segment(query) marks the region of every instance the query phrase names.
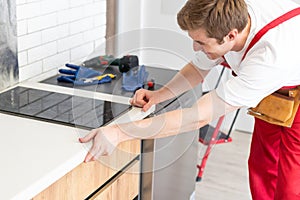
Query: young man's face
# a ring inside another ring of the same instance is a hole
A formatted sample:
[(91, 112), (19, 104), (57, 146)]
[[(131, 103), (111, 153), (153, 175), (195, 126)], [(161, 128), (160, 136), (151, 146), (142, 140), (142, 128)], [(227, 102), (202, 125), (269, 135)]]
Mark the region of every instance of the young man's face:
[(207, 56), (208, 58), (213, 60), (221, 57), (229, 51), (232, 47), (230, 43), (226, 39), (226, 37), (224, 37), (224, 42), (221, 44), (219, 44), (217, 40), (214, 38), (208, 38), (204, 29), (197, 29), (199, 30), (188, 31), (189, 36), (193, 39), (193, 47), (194, 51), (200, 51), (204, 52)]

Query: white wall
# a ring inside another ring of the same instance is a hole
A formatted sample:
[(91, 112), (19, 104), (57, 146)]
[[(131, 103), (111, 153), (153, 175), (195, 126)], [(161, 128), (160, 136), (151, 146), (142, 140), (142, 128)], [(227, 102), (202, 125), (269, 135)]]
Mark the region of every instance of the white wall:
[[(127, 0), (125, 1), (119, 0), (118, 5), (119, 12), (118, 31), (119, 37), (134, 38), (139, 40), (139, 43), (136, 43), (137, 47), (135, 53), (139, 55), (142, 64), (161, 67), (165, 67), (175, 69), (180, 69), (193, 55), (191, 40), (187, 36), (187, 34), (180, 29), (177, 24), (175, 15), (185, 0), (176, 0), (175, 3), (171, 0), (158, 0), (154, 1), (148, 0)], [(119, 45), (119, 50), (124, 48), (121, 44), (121, 48)], [(168, 6), (171, 2), (172, 6)], [(134, 35), (132, 37), (128, 35)]]
[(19, 69), (19, 81), (23, 81), (43, 73), (55, 73), (59, 67), (63, 66), (66, 62), (77, 62), (91, 53), (96, 47), (105, 42), (106, 20), (106, 0), (16, 0), (17, 6), (16, 12), (17, 22), (18, 49)]

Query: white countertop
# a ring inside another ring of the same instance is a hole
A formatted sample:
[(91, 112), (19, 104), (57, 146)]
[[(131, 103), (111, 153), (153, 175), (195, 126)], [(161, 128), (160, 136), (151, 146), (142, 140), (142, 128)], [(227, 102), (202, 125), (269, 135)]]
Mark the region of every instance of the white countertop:
[(45, 122), (13, 116), (4, 114), (0, 114), (1, 137), (0, 146), (1, 169), (0, 174), (1, 199), (30, 199), (44, 189), (64, 175), (82, 162), (87, 151), (82, 144), (78, 142), (79, 134), (79, 130), (74, 128)]
[[(88, 131), (61, 125), (30, 119), (0, 113), (0, 124), (1, 130), (0, 153), (1, 163), (0, 178), (0, 199), (30, 199), (70, 171), (83, 162), (88, 149), (85, 145), (78, 142), (78, 138), (88, 133)], [(154, 110), (154, 107), (146, 113), (137, 108), (133, 108), (118, 119), (117, 120), (118, 123), (140, 119), (145, 117)]]

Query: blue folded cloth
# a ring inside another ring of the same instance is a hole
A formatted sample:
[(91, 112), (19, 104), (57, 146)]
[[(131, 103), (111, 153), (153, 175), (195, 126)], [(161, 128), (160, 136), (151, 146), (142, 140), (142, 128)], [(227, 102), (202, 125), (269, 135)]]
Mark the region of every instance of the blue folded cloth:
[(144, 65), (140, 66), (138, 66), (134, 68), (133, 68), (127, 72), (123, 72), (122, 88), (127, 91), (134, 91), (138, 89), (143, 87), (146, 82), (148, 77), (148, 73), (146, 70)]

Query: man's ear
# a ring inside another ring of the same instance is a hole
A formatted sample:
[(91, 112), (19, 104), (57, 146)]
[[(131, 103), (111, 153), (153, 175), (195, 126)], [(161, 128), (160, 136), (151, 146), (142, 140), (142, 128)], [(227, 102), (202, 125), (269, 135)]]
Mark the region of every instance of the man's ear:
[(230, 41), (234, 40), (237, 36), (238, 34), (238, 30), (236, 29), (234, 29), (230, 31), (226, 37), (230, 40), (228, 41)]

